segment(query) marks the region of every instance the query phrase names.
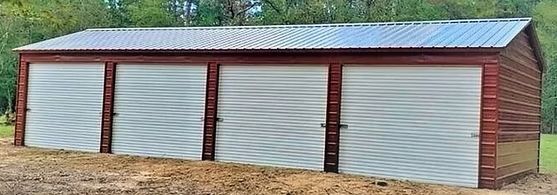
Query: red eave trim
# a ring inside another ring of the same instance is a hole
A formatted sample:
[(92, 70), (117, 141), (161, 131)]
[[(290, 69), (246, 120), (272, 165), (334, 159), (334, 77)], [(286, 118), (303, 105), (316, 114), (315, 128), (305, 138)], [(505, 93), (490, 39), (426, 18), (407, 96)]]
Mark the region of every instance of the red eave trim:
[(145, 53), (141, 54), (137, 53), (93, 54), (79, 54), (73, 53), (59, 54), (33, 53), (21, 54), (29, 62), (102, 62), (111, 61), (119, 63), (189, 63), (200, 63), (215, 62), (231, 64), (328, 64), (331, 62), (336, 62), (344, 64), (365, 64), (388, 65), (438, 65), (442, 66), (451, 65), (479, 65), (487, 63), (497, 63), (499, 57), (499, 53), (426, 53), (424, 52), (418, 53), (318, 53), (306, 52), (308, 53), (261, 53), (256, 55), (248, 53), (231, 53), (211, 54), (205, 53), (187, 54), (167, 53), (163, 54), (157, 53)]
[(169, 49), (92, 49), (64, 50), (63, 49), (57, 50), (14, 50), (18, 53), (29, 53), (52, 54), (131, 54), (129, 53), (138, 54), (191, 54), (208, 53), (212, 54), (231, 53), (235, 54), (256, 53), (406, 53), (404, 52), (413, 53), (421, 53), (425, 52), (440, 53), (452, 53), (457, 52), (470, 53), (468, 52), (477, 53), (496, 53), (506, 49), (499, 47), (486, 47), (482, 48), (474, 47), (476, 48), (468, 47), (446, 47), (424, 48), (398, 48), (394, 47), (392, 48), (336, 48), (332, 49), (326, 48), (289, 49)]

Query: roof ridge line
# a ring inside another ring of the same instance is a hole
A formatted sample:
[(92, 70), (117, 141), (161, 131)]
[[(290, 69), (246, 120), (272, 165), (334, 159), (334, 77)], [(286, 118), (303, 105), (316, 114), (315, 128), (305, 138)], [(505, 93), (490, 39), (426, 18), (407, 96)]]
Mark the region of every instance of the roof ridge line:
[(530, 17), (523, 18), (503, 18), (481, 19), (470, 19), (448, 20), (415, 21), (386, 22), (366, 23), (349, 23), (315, 24), (306, 24), (284, 25), (267, 25), (245, 26), (216, 26), (194, 27), (154, 27), (122, 28), (97, 28), (87, 29), (84, 31), (143, 31), (166, 30), (219, 30), (242, 29), (266, 29), (289, 28), (300, 28), (323, 27), (353, 27), (374, 26), (397, 25), (413, 25), (436, 24), (456, 24), (467, 23), (490, 22), (501, 22), (524, 21), (530, 21), (533, 19)]

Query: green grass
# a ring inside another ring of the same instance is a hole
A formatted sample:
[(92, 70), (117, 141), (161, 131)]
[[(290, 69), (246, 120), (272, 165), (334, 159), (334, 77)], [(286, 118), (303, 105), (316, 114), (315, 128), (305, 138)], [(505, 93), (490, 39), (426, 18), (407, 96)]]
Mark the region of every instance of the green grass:
[(0, 124), (0, 138), (5, 138), (14, 136), (13, 135), (13, 126), (8, 126)]
[(557, 135), (543, 134), (541, 138), (541, 152), (540, 167), (542, 172), (548, 172), (557, 173)]

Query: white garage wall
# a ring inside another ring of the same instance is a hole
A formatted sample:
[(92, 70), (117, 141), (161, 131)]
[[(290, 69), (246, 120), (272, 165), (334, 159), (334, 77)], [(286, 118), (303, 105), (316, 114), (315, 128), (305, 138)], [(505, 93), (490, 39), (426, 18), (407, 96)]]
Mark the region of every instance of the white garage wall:
[(217, 124), (216, 139), (216, 160), (222, 161), (277, 166), (323, 170), (324, 146), (325, 130), (319, 125), (325, 122), (327, 87), (327, 66), (306, 65), (249, 65), (243, 66), (221, 65), (218, 107), (218, 117), (223, 120)]
[(477, 187), (478, 178), (479, 138), (474, 136), (479, 134), (481, 78), (481, 67), (379, 67), (345, 66), (343, 70), (342, 109), (341, 122), (349, 127), (341, 130), (340, 137), (339, 171), (346, 173), (447, 184)]
[(206, 76), (206, 65), (139, 64), (117, 64), (114, 110), (117, 114), (114, 118), (112, 151), (116, 154), (125, 154), (160, 157), (169, 157), (200, 160), (201, 159), (203, 123), (202, 119), (204, 111)]
[(26, 146), (31, 146), (47, 148), (74, 150), (92, 152), (98, 152), (100, 147), (100, 133), (103, 89), (104, 79), (104, 64), (60, 63), (32, 63), (29, 67), (27, 118), (24, 138)]

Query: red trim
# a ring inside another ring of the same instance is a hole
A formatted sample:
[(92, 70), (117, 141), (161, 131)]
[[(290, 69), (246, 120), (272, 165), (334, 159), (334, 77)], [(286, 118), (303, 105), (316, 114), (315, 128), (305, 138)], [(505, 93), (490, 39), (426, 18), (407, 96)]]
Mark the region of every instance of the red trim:
[(488, 188), (492, 189), (496, 187), (496, 162), (498, 123), (498, 111), (499, 107), (498, 103), (499, 71), (499, 63), (488, 63), (483, 65), (482, 78), (481, 106), (480, 117), (480, 130), (479, 174), (479, 188)]
[(328, 82), (327, 103), (325, 136), (324, 171), (329, 172), (338, 172), (339, 153), (340, 123), (340, 117), (342, 78), (342, 65), (339, 63), (333, 63), (329, 65)]
[(23, 60), (20, 55), (20, 61), (19, 66), (17, 86), (16, 114), (16, 122), (14, 136), (14, 146), (24, 146), (24, 135), (26, 123), (27, 105), (28, 82), (29, 68), (29, 62)]
[(114, 97), (116, 70), (116, 63), (112, 62), (106, 62), (105, 65), (104, 83), (103, 100), (102, 116), (101, 127), (101, 138), (100, 153), (111, 153), (112, 134), (114, 109)]
[(328, 64), (331, 62), (336, 62), (344, 64), (364, 64), (387, 65), (441, 65), (445, 66), (452, 65), (475, 65), (487, 63), (497, 63), (498, 57), (498, 53), (264, 53), (255, 55), (252, 53), (234, 53), (212, 54), (195, 53), (193, 54), (168, 54), (146, 53), (140, 54), (136, 53), (106, 54), (66, 54), (52, 53), (42, 54), (24, 53), (23, 56), (30, 62), (103, 62), (107, 61), (122, 62), (131, 62), (135, 63), (142, 62), (173, 63), (200, 63), (215, 62), (231, 64)]
[[(540, 173), (540, 167), (541, 149), (541, 138), (542, 130), (541, 115), (540, 117), (540, 122), (537, 140), (538, 140), (538, 145), (537, 164), (536, 173)], [(540, 71), (540, 78), (541, 78), (539, 82), (540, 90), (539, 88), (540, 93), (540, 97), (543, 91), (543, 75), (544, 69), (540, 69), (543, 71)], [(542, 105), (542, 98), (540, 98), (539, 101), (539, 105)], [(539, 113), (541, 114), (542, 112), (542, 107), (540, 107)], [(554, 115), (557, 114), (557, 113), (554, 113)], [(554, 123), (557, 122), (557, 121), (554, 121)], [(555, 106), (557, 106), (556, 104)], [(536, 39), (537, 41), (537, 38)], [(555, 111), (555, 108), (554, 109)]]
[(485, 139), (481, 135), (483, 124), (483, 106), (484, 108), (483, 99), (485, 90), (484, 89), (484, 82), (485, 72), (486, 67), (484, 64), (482, 67), (481, 77), (481, 81), (480, 104), (480, 119), (479, 123), (480, 127), (479, 132), (480, 130), (479, 142), (480, 144), (478, 150), (479, 150), (478, 165), (478, 186), (480, 186), (482, 182), (482, 177), (481, 177), (483, 172), (482, 169), (482, 159), (484, 158), (482, 154), (483, 154), (481, 142)]
[(200, 49), (194, 50), (172, 49), (95, 49), (73, 50), (21, 50), (15, 51), (23, 54), (36, 53), (61, 53), (88, 54), (92, 53), (96, 54), (133, 53), (152, 53), (165, 54), (172, 53), (185, 54), (208, 53), (212, 54), (233, 53), (246, 53), (257, 54), (274, 53), (272, 54), (281, 53), (302, 53), (306, 54), (311, 53), (348, 53), (346, 52), (355, 53), (384, 53), (411, 52), (415, 53), (424, 52), (431, 52), (454, 53), (458, 52), (467, 53), (480, 53), (499, 52), (506, 48), (502, 47), (494, 47), (492, 48), (348, 48), (326, 49), (320, 49), (316, 48), (308, 49), (243, 49), (239, 50), (229, 49), (218, 49), (206, 50)]
[(218, 93), (219, 77), (219, 64), (213, 62), (209, 62), (207, 68), (207, 75), (205, 109), (203, 132), (202, 160), (215, 160), (215, 146), (216, 130), (216, 126), (218, 121), (217, 114)]

